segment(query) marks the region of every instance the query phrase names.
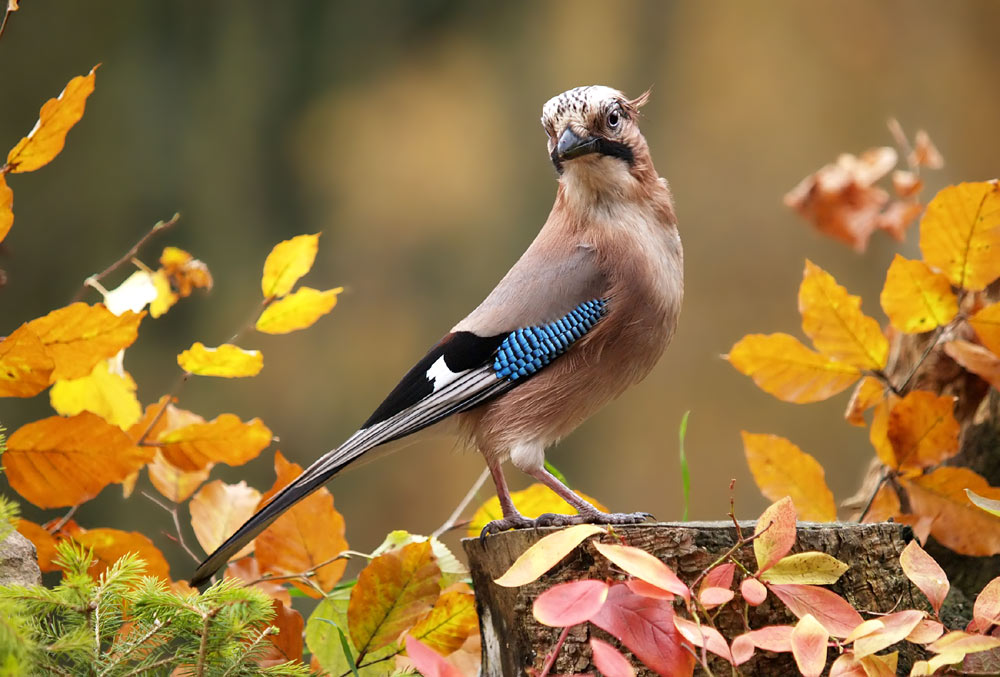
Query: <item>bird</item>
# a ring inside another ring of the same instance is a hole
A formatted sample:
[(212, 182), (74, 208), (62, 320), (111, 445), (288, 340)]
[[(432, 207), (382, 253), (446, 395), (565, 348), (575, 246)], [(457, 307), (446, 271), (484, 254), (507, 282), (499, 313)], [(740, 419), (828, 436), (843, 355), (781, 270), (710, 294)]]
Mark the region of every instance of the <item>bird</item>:
[[(612, 87), (594, 85), (572, 88), (545, 102), (540, 120), (547, 137), (547, 152), (559, 178), (552, 211), (530, 245), (482, 303), (456, 325), (406, 374), (362, 426), (341, 445), (322, 456), (277, 494), (199, 565), (190, 582), (196, 587), (206, 583), (228, 560), (283, 513), (355, 461), (377, 450), (392, 449), (426, 431), (445, 429), (481, 452), (496, 486), (502, 517), (484, 526), (482, 538), (510, 529), (577, 524), (635, 524), (652, 517), (647, 513), (604, 513), (569, 489), (545, 467), (545, 450), (650, 372), (676, 331), (683, 294), (683, 253), (670, 187), (654, 168), (647, 141), (639, 129), (640, 108), (650, 99), (650, 90), (633, 100)], [(547, 514), (531, 520), (515, 507), (501, 465), (505, 460), (554, 491), (578, 512), (574, 515)]]

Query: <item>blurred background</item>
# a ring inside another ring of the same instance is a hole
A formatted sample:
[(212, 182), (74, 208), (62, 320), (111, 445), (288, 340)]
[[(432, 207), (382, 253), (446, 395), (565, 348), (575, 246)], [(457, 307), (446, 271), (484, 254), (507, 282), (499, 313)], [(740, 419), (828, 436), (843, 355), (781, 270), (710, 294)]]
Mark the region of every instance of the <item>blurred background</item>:
[[(100, 61), (96, 89), (59, 158), (38, 172), (10, 177), (16, 220), (0, 254), (8, 279), (0, 292), (1, 334), (68, 302), (86, 278), (116, 260), (156, 222), (181, 211), (182, 222), (139, 254), (153, 266), (163, 245), (179, 245), (207, 263), (216, 278), (213, 292), (184, 300), (161, 319), (146, 319), (125, 361), (145, 406), (168, 391), (179, 374), (174, 355), (197, 341), (217, 346), (244, 324), (259, 302), (261, 263), (273, 244), (297, 234), (323, 232), (315, 268), (302, 282), (315, 288), (348, 287), (334, 311), (309, 330), (277, 337), (250, 334), (241, 344), (264, 352), (264, 371), (251, 381), (196, 378), (183, 389), (179, 404), (209, 419), (225, 411), (263, 419), (281, 441), (245, 468), (216, 467), (212, 477), (270, 487), (275, 446), (303, 466), (347, 437), (426, 349), (484, 297), (533, 238), (551, 207), (557, 181), (537, 118), (545, 100), (581, 84), (610, 84), (634, 96), (653, 86), (642, 124), (659, 172), (672, 183), (686, 254), (686, 297), (679, 332), (654, 373), (548, 454), (573, 485), (619, 511), (646, 510), (667, 521), (681, 518), (677, 430), (683, 412), (691, 410), (687, 447), (692, 479), (692, 519), (724, 519), (733, 477), (738, 516), (753, 519), (765, 505), (746, 468), (739, 431), (780, 433), (818, 458), (838, 502), (855, 492), (871, 452), (866, 431), (842, 422), (847, 393), (820, 404), (791, 406), (764, 394), (720, 357), (745, 333), (783, 331), (800, 335), (796, 296), (805, 257), (828, 270), (882, 320), (877, 297), (892, 254), (917, 255), (916, 227), (902, 246), (879, 232), (863, 256), (817, 234), (781, 203), (783, 193), (838, 154), (893, 143), (884, 122), (895, 115), (910, 134), (925, 127), (947, 160), (945, 170), (928, 173), (925, 200), (947, 183), (994, 178), (999, 171), (1000, 4), (987, 0), (959, 2), (765, 1), (715, 2), (387, 2), (208, 3), (188, 1), (130, 3), (30, 1), (12, 16), (0, 43), (0, 146), (8, 149), (33, 127), (41, 104)], [(479, 456), (430, 442), (344, 474), (330, 484), (353, 548), (370, 551), (393, 528), (427, 534), (443, 522), (484, 466)], [(110, 526), (153, 534), (172, 529), (167, 515), (138, 495), (124, 501), (117, 485), (83, 507), (76, 516), (83, 527)], [(33, 399), (0, 401), (0, 422), (10, 430), (52, 413), (44, 393)], [(166, 538), (158, 539), (180, 579), (192, 566)], [(40, 521), (58, 515), (26, 508), (27, 517)], [(528, 483), (508, 468), (514, 487)]]

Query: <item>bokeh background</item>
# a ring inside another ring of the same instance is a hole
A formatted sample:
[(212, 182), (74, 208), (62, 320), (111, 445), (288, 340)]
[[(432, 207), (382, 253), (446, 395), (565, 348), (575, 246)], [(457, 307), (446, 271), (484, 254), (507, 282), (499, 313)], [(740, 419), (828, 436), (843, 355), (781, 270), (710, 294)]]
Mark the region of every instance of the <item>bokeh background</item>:
[[(871, 452), (865, 432), (841, 422), (847, 394), (813, 406), (783, 404), (760, 391), (719, 357), (746, 332), (799, 331), (795, 299), (805, 257), (811, 258), (864, 299), (864, 310), (881, 318), (877, 295), (893, 253), (916, 254), (916, 231), (901, 246), (879, 233), (863, 256), (818, 235), (782, 205), (781, 197), (804, 176), (843, 153), (893, 143), (884, 122), (895, 115), (910, 133), (926, 127), (948, 161), (945, 170), (929, 173), (927, 196), (952, 181), (993, 179), (999, 171), (1000, 2), (976, 1), (527, 2), (142, 2), (29, 0), (14, 14), (0, 43), (0, 146), (11, 147), (34, 125), (40, 105), (100, 61), (96, 90), (60, 157), (37, 173), (11, 177), (17, 221), (0, 254), (8, 283), (0, 290), (1, 334), (68, 302), (85, 279), (119, 257), (157, 221), (181, 211), (183, 222), (141, 253), (150, 264), (167, 243), (186, 248), (211, 266), (217, 284), (211, 293), (183, 301), (162, 319), (147, 321), (125, 360), (145, 405), (168, 391), (179, 374), (174, 355), (197, 339), (215, 346), (244, 324), (258, 302), (260, 265), (273, 244), (299, 233), (323, 232), (318, 260), (304, 283), (317, 288), (348, 287), (335, 311), (309, 330), (282, 337), (251, 335), (241, 343), (265, 352), (265, 370), (253, 380), (196, 379), (183, 390), (179, 404), (208, 418), (227, 411), (264, 420), (281, 440), (277, 447), (303, 466), (350, 434), (418, 357), (486, 294), (529, 243), (550, 209), (556, 182), (538, 120), (543, 101), (573, 85), (607, 83), (634, 95), (653, 85), (643, 124), (658, 169), (673, 185), (686, 253), (686, 296), (681, 324), (672, 346), (652, 374), (548, 455), (574, 485), (616, 510), (647, 510), (668, 521), (681, 515), (677, 430), (683, 411), (691, 410), (687, 447), (692, 478), (692, 518), (723, 519), (733, 477), (738, 516), (752, 518), (765, 506), (745, 467), (739, 430), (783, 434), (820, 459), (838, 501), (854, 493)], [(429, 533), (443, 521), (483, 468), (479, 456), (430, 442), (349, 472), (330, 484), (355, 549), (370, 550), (393, 528)], [(125, 501), (113, 486), (77, 513), (81, 525), (168, 532), (170, 518), (139, 495)], [(0, 421), (10, 430), (52, 412), (45, 396), (0, 402)], [(213, 477), (270, 487), (273, 448), (247, 467), (215, 469)], [(168, 540), (158, 538), (182, 578), (192, 567)], [(512, 485), (528, 484), (511, 469)]]

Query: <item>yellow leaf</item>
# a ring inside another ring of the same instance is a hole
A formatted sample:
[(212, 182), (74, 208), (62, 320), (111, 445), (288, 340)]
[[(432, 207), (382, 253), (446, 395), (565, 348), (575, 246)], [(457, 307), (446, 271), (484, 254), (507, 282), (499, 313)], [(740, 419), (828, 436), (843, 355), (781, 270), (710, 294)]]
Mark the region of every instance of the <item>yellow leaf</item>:
[(146, 566), (144, 575), (157, 577), (165, 581), (169, 580), (169, 565), (161, 552), (148, 537), (138, 532), (129, 532), (108, 528), (99, 528), (85, 531), (73, 535), (71, 538), (92, 551), (95, 561), (87, 573), (95, 579), (105, 572), (122, 557), (129, 553), (136, 553)]
[(184, 351), (178, 356), (177, 360), (182, 369), (196, 375), (215, 376), (230, 378), (254, 376), (258, 374), (263, 366), (263, 357), (260, 351), (243, 349), (231, 344), (224, 344), (216, 348), (207, 348), (200, 342), (196, 342), (189, 349)]
[(151, 459), (153, 455), (152, 449), (136, 447), (126, 433), (88, 411), (69, 418), (56, 416), (26, 424), (10, 435), (3, 460), (11, 487), (37, 507), (48, 508), (72, 506), (93, 498), (108, 484), (120, 482)]
[(478, 618), (476, 612), (474, 595), (456, 591), (443, 593), (436, 601), (432, 610), (422, 617), (408, 632), (442, 655), (448, 655), (462, 646), (468, 637), (478, 632)]
[(0, 343), (0, 397), (32, 397), (48, 387), (55, 364), (38, 336), (26, 325), (22, 325)]
[(977, 344), (962, 340), (955, 340), (944, 343), (945, 353), (968, 371), (974, 373), (1000, 391), (1000, 356)]
[(993, 500), (1000, 499), (1000, 489), (991, 487), (983, 477), (966, 468), (945, 466), (924, 475), (912, 478), (901, 478), (900, 482), (909, 496), (912, 509), (915, 514), (934, 518), (930, 533), (943, 545), (961, 554), (976, 556), (986, 556), (1000, 553), (1000, 519), (978, 508), (970, 502), (966, 493), (967, 488), (985, 498)]
[(761, 580), (776, 583), (791, 583), (821, 585), (828, 585), (836, 582), (849, 566), (826, 553), (811, 551), (787, 556), (778, 561), (774, 566), (760, 574)]
[[(511, 497), (519, 512), (525, 517), (534, 518), (546, 513), (569, 514), (577, 514), (576, 509), (572, 507), (545, 485), (536, 483), (523, 490), (512, 492)], [(473, 516), (467, 531), (469, 537), (478, 537), (483, 528), (491, 521), (503, 517), (498, 498), (494, 496), (482, 504), (476, 511)], [(600, 510), (607, 512), (607, 508), (597, 500), (581, 492), (573, 492)]]
[(981, 309), (968, 319), (981, 343), (995, 354), (1000, 355), (1000, 303), (995, 303)]
[(41, 109), (39, 119), (34, 128), (8, 153), (7, 162), (12, 173), (33, 171), (47, 164), (58, 155), (64, 146), (67, 133), (83, 116), (87, 97), (94, 91), (96, 66), (87, 75), (74, 77), (57, 98), (48, 100)]
[[(243, 481), (232, 485), (216, 480), (203, 486), (190, 501), (191, 522), (196, 538), (206, 553), (211, 553), (245, 522), (253, 515), (260, 500), (260, 492), (249, 486)], [(251, 553), (255, 547), (252, 541), (233, 556), (238, 559)]]
[(532, 545), (520, 555), (504, 574), (493, 581), (503, 587), (518, 587), (534, 581), (558, 563), (561, 559), (574, 550), (587, 538), (596, 534), (605, 532), (606, 528), (590, 524), (579, 524), (548, 534)]
[(905, 333), (923, 333), (950, 322), (958, 312), (958, 302), (946, 275), (932, 271), (923, 261), (905, 259), (897, 253), (888, 270), (885, 284), (880, 297), (882, 307), (894, 327)]
[(273, 248), (265, 261), (262, 279), (262, 291), (265, 299), (285, 296), (291, 291), (297, 281), (312, 268), (318, 248), (319, 233), (311, 235), (300, 235), (280, 243)]
[(233, 466), (241, 465), (254, 458), (271, 443), (272, 432), (257, 418), (243, 424), (234, 414), (222, 414), (211, 422), (195, 423), (164, 432), (156, 440), (162, 445), (160, 450), (166, 460), (175, 466), (186, 471), (198, 470), (211, 463), (220, 462)]
[(974, 291), (982, 290), (1000, 275), (1000, 185), (995, 181), (972, 183), (963, 183), (942, 189), (929, 204), (921, 221), (920, 232), (920, 247), (925, 262), (941, 270), (955, 286)]
[(886, 366), (888, 355), (888, 343), (877, 321), (861, 313), (861, 297), (851, 295), (828, 273), (807, 260), (803, 279), (799, 292), (799, 310), (802, 316), (803, 330), (812, 340), (818, 350), (829, 357), (848, 363), (860, 369), (879, 370)]
[(194, 288), (203, 288), (209, 291), (213, 285), (213, 278), (206, 264), (195, 258), (189, 253), (176, 247), (165, 247), (161, 255), (160, 262), (162, 267), (161, 271), (177, 290), (177, 294), (181, 297), (188, 297)]
[(742, 435), (746, 457), (755, 481), (765, 497), (773, 501), (790, 496), (800, 519), (811, 521), (827, 522), (836, 520), (836, 507), (833, 495), (826, 484), (824, 469), (814, 458), (786, 439), (775, 435), (747, 433), (743, 430)]
[(868, 409), (876, 405), (883, 396), (885, 391), (885, 386), (876, 377), (866, 376), (859, 382), (852, 395), (845, 412), (845, 418), (850, 424), (862, 427), (866, 425), (863, 414)]
[(149, 311), (151, 316), (155, 319), (166, 313), (178, 300), (178, 295), (174, 292), (166, 275), (161, 269), (152, 274), (152, 281), (156, 294), (150, 305)]
[(71, 416), (86, 410), (96, 414), (106, 421), (123, 429), (129, 428), (142, 417), (142, 408), (136, 397), (136, 385), (133, 379), (122, 367), (120, 359), (113, 358), (98, 363), (89, 375), (78, 379), (56, 381), (50, 391), (50, 401), (53, 409), (65, 416)]
[(184, 471), (170, 463), (157, 451), (153, 459), (148, 465), (149, 478), (154, 487), (165, 497), (175, 503), (180, 503), (186, 500), (207, 478), (213, 463), (200, 470), (190, 471)]
[(821, 401), (844, 390), (859, 377), (860, 373), (857, 368), (845, 363), (835, 361), (809, 349), (794, 337), (783, 333), (767, 335), (755, 334), (745, 336), (735, 344), (726, 358), (740, 372), (751, 377), (761, 389), (786, 402), (801, 403)]
[(970, 489), (966, 489), (966, 494), (972, 503), (981, 509), (995, 516), (1000, 517), (1000, 500), (989, 499), (979, 495)]
[(0, 243), (4, 240), (11, 228), (14, 220), (13, 208), (13, 193), (6, 182), (5, 173), (0, 172)]
[(900, 469), (905, 470), (935, 466), (959, 452), (960, 427), (953, 414), (955, 397), (944, 395), (939, 397), (930, 392), (914, 390), (893, 406), (889, 414), (887, 434)]
[(261, 314), (256, 323), (256, 329), (262, 332), (272, 334), (282, 334), (309, 327), (323, 315), (331, 311), (336, 304), (338, 294), (344, 291), (342, 287), (321, 291), (306, 287), (302, 287), (292, 294), (269, 305)]
[(28, 325), (37, 335), (55, 362), (52, 380), (63, 380), (79, 378), (88, 375), (99, 361), (112, 357), (137, 339), (138, 327), (145, 313), (134, 313), (127, 311), (119, 315), (114, 314), (101, 304), (90, 306), (84, 303), (75, 303), (31, 321)]

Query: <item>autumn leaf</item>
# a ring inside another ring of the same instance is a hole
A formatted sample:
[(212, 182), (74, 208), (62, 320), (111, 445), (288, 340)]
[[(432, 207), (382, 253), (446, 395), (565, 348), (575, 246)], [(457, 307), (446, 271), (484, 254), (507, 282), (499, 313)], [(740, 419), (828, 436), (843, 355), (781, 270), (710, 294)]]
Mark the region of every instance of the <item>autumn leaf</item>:
[(588, 537), (605, 532), (605, 528), (590, 523), (572, 526), (547, 535), (532, 545), (519, 556), (503, 575), (493, 581), (503, 587), (518, 587), (534, 581), (554, 566)]
[(443, 589), (469, 579), (469, 569), (436, 537), (428, 537), (416, 534), (412, 534), (404, 530), (394, 530), (388, 534), (380, 545), (372, 552), (371, 556), (376, 556), (411, 543), (429, 540), (431, 544), (433, 554), (442, 573), (441, 585)]
[(822, 585), (834, 584), (840, 577), (849, 568), (847, 564), (826, 553), (811, 551), (787, 556), (778, 561), (775, 565), (760, 574), (760, 579), (773, 583), (792, 583)]
[(636, 673), (629, 660), (610, 644), (594, 637), (589, 640), (592, 658), (594, 665), (604, 677), (635, 677)]
[(330, 312), (336, 304), (338, 295), (343, 291), (343, 287), (322, 291), (303, 286), (292, 294), (270, 304), (261, 314), (255, 325), (257, 330), (269, 334), (283, 334), (309, 327), (322, 316)]
[[(206, 553), (214, 552), (218, 547), (253, 515), (260, 500), (260, 492), (247, 485), (245, 481), (230, 485), (218, 479), (203, 486), (190, 501), (191, 522), (196, 538)], [(238, 559), (251, 553), (254, 546), (252, 541), (233, 556)]]
[(910, 334), (926, 332), (949, 323), (958, 312), (958, 300), (947, 277), (930, 269), (923, 261), (906, 259), (897, 253), (888, 270), (885, 284), (880, 297), (881, 304), (893, 327)]
[[(535, 518), (545, 513), (577, 514), (577, 510), (566, 502), (548, 487), (540, 483), (535, 483), (520, 491), (511, 492), (511, 497), (519, 512), (527, 518)], [(491, 521), (503, 517), (498, 498), (494, 496), (486, 501), (477, 509), (472, 518), (467, 531), (468, 537), (478, 537), (485, 526)], [(607, 508), (601, 503), (589, 495), (576, 491), (577, 495), (600, 510), (607, 512)]]
[(212, 464), (208, 464), (202, 470), (184, 471), (168, 462), (157, 450), (153, 459), (147, 466), (150, 481), (157, 490), (169, 500), (175, 503), (181, 503), (191, 496), (208, 477)]
[(136, 396), (136, 384), (130, 374), (123, 369), (120, 352), (118, 357), (98, 362), (90, 374), (78, 379), (55, 381), (50, 392), (50, 403), (55, 411), (65, 416), (72, 416), (84, 411), (89, 411), (99, 416), (109, 423), (126, 430), (142, 418), (142, 408)]
[(211, 290), (213, 283), (213, 279), (206, 264), (195, 258), (189, 253), (176, 247), (165, 247), (160, 258), (162, 274), (168, 279), (173, 288), (177, 289), (177, 295), (181, 297), (188, 297), (196, 287)]
[(893, 446), (888, 437), (888, 430), (891, 407), (899, 400), (895, 395), (890, 395), (876, 404), (869, 433), (869, 439), (880, 461), (886, 466), (893, 469), (898, 469), (898, 463)]
[(874, 498), (864, 518), (864, 522), (869, 523), (885, 522), (898, 517), (901, 511), (901, 504), (897, 491), (887, 484), (883, 484), (879, 489)]
[(945, 188), (938, 193), (928, 206), (921, 222), (920, 233), (920, 248), (926, 263), (941, 270), (955, 286), (972, 291), (982, 290), (1000, 275), (1000, 185), (995, 181), (972, 183), (963, 183)]
[(968, 321), (983, 345), (995, 354), (1000, 354), (1000, 303), (995, 303), (982, 308), (970, 317)]
[(977, 375), (996, 389), (1000, 390), (1000, 356), (981, 346), (964, 340), (955, 340), (944, 343), (944, 352), (966, 370)]
[(752, 378), (758, 387), (781, 400), (794, 403), (806, 403), (824, 400), (844, 390), (860, 376), (860, 371), (851, 365), (833, 360), (809, 349), (794, 337), (782, 332), (770, 335), (754, 334), (745, 336), (733, 346), (726, 358), (738, 371)]
[(966, 489), (966, 494), (972, 503), (981, 509), (995, 516), (1000, 517), (1000, 500), (986, 498), (977, 494), (973, 491)]
[(680, 634), (694, 646), (703, 647), (730, 662), (734, 661), (728, 644), (719, 631), (713, 627), (704, 624), (700, 625), (675, 615), (674, 624)]
[(416, 638), (412, 634), (408, 633), (405, 638), (405, 647), (408, 656), (422, 677), (462, 677), (461, 671), (443, 659), (441, 655)]
[(567, 627), (586, 622), (599, 612), (607, 598), (609, 587), (604, 581), (594, 580), (578, 580), (555, 585), (543, 592), (534, 600), (532, 608), (535, 619), (544, 625), (552, 627)]
[[(345, 537), (345, 520), (335, 508), (333, 495), (325, 488), (320, 488), (289, 509), (256, 538), (256, 556), (263, 570), (281, 575), (288, 575), (315, 570), (315, 583), (325, 591), (332, 590), (343, 574), (346, 564), (343, 560), (333, 560), (349, 547)], [(258, 509), (279, 491), (302, 473), (302, 467), (286, 460), (279, 450), (275, 455), (276, 480), (271, 489), (262, 496)], [(313, 589), (293, 580), (301, 590), (311, 595), (315, 594)]]
[(855, 426), (864, 427), (866, 424), (863, 413), (877, 404), (884, 395), (885, 387), (876, 377), (866, 376), (857, 385), (845, 410), (845, 420)]
[(754, 479), (764, 496), (774, 502), (788, 495), (794, 504), (796, 513), (804, 520), (823, 522), (836, 520), (836, 507), (833, 495), (826, 484), (824, 469), (814, 458), (789, 441), (776, 435), (754, 434), (741, 431), (746, 458)]
[(961, 554), (977, 556), (984, 556), (1000, 553), (1000, 519), (979, 509), (969, 501), (965, 491), (969, 489), (987, 498), (1000, 500), (1000, 489), (991, 487), (985, 479), (968, 468), (945, 466), (919, 477), (899, 479), (907, 493), (914, 513), (932, 517), (931, 534), (943, 545)]
[(830, 634), (836, 637), (847, 637), (863, 620), (859, 613), (844, 599), (828, 589), (810, 585), (790, 584), (769, 584), (768, 589), (777, 596), (794, 615), (800, 619), (809, 614), (813, 615)]
[(262, 279), (262, 291), (265, 299), (278, 298), (283, 297), (291, 291), (297, 281), (312, 268), (318, 248), (319, 233), (311, 235), (300, 235), (277, 244), (269, 254), (265, 261)]
[[(353, 588), (339, 587), (329, 593), (317, 606), (306, 623), (306, 641), (318, 670), (320, 666), (330, 675), (354, 675), (345, 652), (350, 651), (351, 657), (356, 659), (359, 651), (353, 646), (348, 630), (348, 612), (349, 598)], [(392, 643), (377, 651), (367, 652), (363, 662), (368, 663), (382, 659), (391, 660), (399, 651), (398, 643)], [(385, 677), (386, 663), (376, 663), (367, 667), (358, 668), (359, 677)], [(431, 653), (437, 654), (428, 648)]]
[(270, 648), (257, 660), (257, 664), (261, 669), (303, 659), (303, 632), (305, 624), (304, 620), (300, 613), (290, 606), (277, 599), (272, 599), (272, 608), (275, 616), (270, 620), (270, 625), (278, 629), (278, 633), (269, 637)]
[(26, 424), (10, 435), (3, 459), (11, 487), (27, 500), (41, 508), (50, 508), (72, 506), (93, 498), (108, 484), (120, 482), (147, 463), (153, 456), (152, 449), (136, 447), (126, 433), (88, 411), (69, 418), (55, 416)]
[(17, 531), (30, 540), (35, 547), (39, 568), (43, 573), (58, 570), (53, 561), (57, 555), (55, 547), (58, 541), (57, 537), (40, 525), (24, 519), (19, 519), (16, 527)]
[(925, 468), (937, 465), (958, 453), (960, 427), (953, 414), (955, 397), (945, 395), (939, 396), (927, 391), (913, 390), (893, 406), (889, 413), (887, 435), (893, 449), (899, 469)]
[(879, 620), (883, 627), (854, 641), (854, 653), (857, 658), (863, 658), (889, 647), (906, 638), (927, 615), (922, 611), (914, 610), (905, 610), (880, 617)]
[(170, 581), (169, 567), (163, 555), (148, 537), (138, 532), (129, 532), (108, 528), (89, 529), (71, 537), (82, 546), (93, 551), (94, 563), (87, 573), (96, 579), (129, 552), (134, 553), (146, 564), (145, 575), (157, 577), (165, 581)]
[(773, 566), (789, 552), (796, 540), (796, 514), (794, 505), (790, 497), (785, 497), (769, 506), (760, 517), (756, 524), (753, 544), (758, 570), (762, 572)]
[(31, 321), (27, 325), (39, 338), (56, 364), (51, 379), (62, 380), (80, 378), (89, 374), (98, 362), (112, 357), (135, 341), (138, 334), (138, 327), (145, 314), (128, 312), (116, 315), (100, 304), (90, 306), (84, 303), (75, 303)]
[(916, 132), (914, 147), (908, 158), (909, 163), (914, 166), (920, 166), (935, 169), (941, 169), (944, 165), (944, 159), (936, 147), (931, 140), (928, 133), (925, 130), (921, 129)]
[(748, 661), (753, 655), (755, 648), (760, 648), (767, 651), (778, 652), (791, 652), (791, 634), (794, 628), (790, 626), (767, 626), (760, 629), (747, 632), (734, 638), (731, 647), (734, 665), (740, 665)]
[(977, 595), (973, 610), (973, 617), (978, 631), (983, 632), (988, 632), (991, 626), (1000, 624), (1000, 577), (991, 580)]
[(264, 577), (256, 558), (251, 556), (228, 562), (226, 566), (224, 578), (234, 578), (243, 582), (244, 586), (254, 587), (274, 599), (280, 600), (287, 606), (291, 606), (291, 596), (283, 580), (271, 580)]
[(157, 440), (161, 445), (161, 452), (166, 460), (182, 470), (191, 471), (203, 468), (210, 463), (222, 462), (232, 466), (241, 465), (254, 458), (270, 445), (273, 433), (257, 418), (243, 424), (234, 414), (222, 414), (208, 423), (195, 423), (161, 434)]
[(5, 173), (0, 171), (0, 243), (4, 240), (11, 228), (14, 220), (13, 205), (13, 193), (6, 181)]
[(651, 554), (639, 548), (622, 545), (601, 543), (595, 540), (592, 544), (596, 550), (613, 563), (627, 573), (648, 583), (689, 600), (691, 592), (687, 585), (663, 562)]
[(361, 571), (351, 594), (348, 610), (350, 637), (360, 655), (377, 650), (394, 642), (405, 629), (409, 628), (429, 610), (440, 593), (438, 581), (440, 574), (428, 542), (413, 543), (375, 558)]
[(47, 164), (58, 155), (64, 146), (67, 133), (83, 116), (87, 98), (94, 90), (97, 65), (87, 75), (74, 77), (57, 98), (48, 100), (40, 110), (39, 120), (29, 134), (8, 152), (7, 163), (10, 172), (15, 173), (34, 171)]
[(453, 591), (442, 593), (434, 603), (434, 607), (414, 624), (409, 633), (440, 654), (447, 655), (460, 648), (468, 637), (478, 632), (478, 617), (476, 612), (474, 595), (464, 592)]
[(180, 367), (186, 371), (196, 375), (224, 377), (229, 378), (255, 376), (260, 372), (263, 366), (263, 357), (260, 351), (243, 349), (231, 344), (223, 344), (215, 348), (208, 348), (200, 342), (195, 342), (191, 347), (179, 354), (177, 360)]
[(803, 279), (799, 292), (799, 310), (802, 316), (803, 330), (812, 340), (817, 349), (825, 355), (862, 369), (879, 370), (886, 366), (888, 355), (888, 342), (876, 321), (862, 313), (860, 297), (851, 295), (828, 273), (807, 260)]
[(165, 314), (179, 299), (178, 294), (174, 292), (166, 275), (161, 270), (155, 272), (151, 275), (151, 279), (156, 295), (150, 303), (149, 308), (150, 315), (155, 319)]
[(800, 673), (805, 677), (819, 677), (825, 668), (828, 646), (829, 635), (826, 629), (810, 614), (806, 614), (798, 622), (791, 633), (790, 640), (793, 656)]
[(939, 564), (915, 541), (911, 541), (903, 550), (899, 559), (902, 570), (906, 576), (927, 598), (936, 614), (940, 612), (940, 608), (947, 596), (950, 586), (947, 576)]
[(740, 591), (743, 598), (750, 606), (758, 606), (766, 600), (767, 592), (767, 588), (758, 580), (754, 578), (746, 578), (741, 582)]
[(35, 332), (25, 324), (0, 342), (0, 397), (32, 397), (48, 387), (55, 364), (45, 347)]

